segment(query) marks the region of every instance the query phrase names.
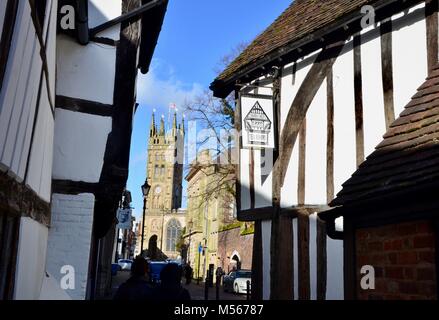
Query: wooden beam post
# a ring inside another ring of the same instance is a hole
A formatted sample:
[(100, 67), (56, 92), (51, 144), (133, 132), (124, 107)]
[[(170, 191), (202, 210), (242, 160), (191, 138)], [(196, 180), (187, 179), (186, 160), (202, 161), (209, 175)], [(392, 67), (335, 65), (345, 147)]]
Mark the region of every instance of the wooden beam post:
[(309, 214), (298, 214), (298, 281), (298, 286), (299, 300), (310, 300), (310, 266), (309, 243)]
[(299, 134), (299, 152), (298, 175), (298, 205), (305, 205), (305, 200), (306, 166), (306, 118), (302, 121), (302, 125)]
[(326, 300), (327, 278), (327, 241), (326, 226), (324, 221), (317, 217), (317, 222), (316, 220), (317, 226), (317, 300)]
[(328, 71), (327, 82), (327, 144), (326, 175), (327, 203), (330, 203), (334, 198), (334, 101), (333, 78), (333, 73), (332, 68)]
[(429, 72), (433, 70), (433, 66), (434, 67), (438, 61), (438, 4), (438, 0), (426, 0), (426, 13), (425, 11), (426, 18), (426, 26), (427, 48), (427, 56), (428, 68)]
[(353, 39), (354, 51), (354, 85), (355, 107), (355, 113), (356, 135), (356, 161), (357, 167), (363, 162), (365, 157), (364, 152), (364, 139), (363, 116), (363, 106), (362, 83), (361, 46), (361, 34), (356, 34)]
[(392, 19), (387, 19), (382, 22), (380, 27), (381, 39), (381, 53), (382, 75), (382, 81), (384, 101), (384, 110), (385, 116), (386, 130), (389, 128), (391, 123), (395, 120), (394, 107), (393, 84), (393, 65), (392, 50)]
[[(279, 167), (274, 167), (273, 172), (272, 199), (272, 203), (274, 210), (274, 214), (272, 219), (271, 238), (271, 256), (270, 289), (272, 300), (289, 300), (293, 298), (293, 249), (292, 226), (292, 221), (290, 217), (281, 215), (281, 176), (282, 172)], [(278, 149), (274, 151), (273, 160), (275, 162), (283, 152), (284, 146), (280, 141), (280, 120), (281, 74), (279, 71), (275, 77), (273, 85), (274, 89), (274, 105), (275, 109), (274, 124), (276, 135), (275, 139)]]

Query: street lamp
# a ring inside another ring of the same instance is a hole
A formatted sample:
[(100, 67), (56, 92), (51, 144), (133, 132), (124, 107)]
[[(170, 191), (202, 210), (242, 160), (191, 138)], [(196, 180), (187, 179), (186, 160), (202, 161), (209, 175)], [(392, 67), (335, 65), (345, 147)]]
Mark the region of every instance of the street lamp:
[(142, 233), (141, 246), (141, 250), (140, 255), (143, 255), (144, 234), (145, 221), (146, 203), (146, 199), (149, 193), (151, 187), (148, 183), (148, 181), (146, 177), (145, 182), (141, 187), (142, 192), (143, 196), (143, 207), (142, 226)]

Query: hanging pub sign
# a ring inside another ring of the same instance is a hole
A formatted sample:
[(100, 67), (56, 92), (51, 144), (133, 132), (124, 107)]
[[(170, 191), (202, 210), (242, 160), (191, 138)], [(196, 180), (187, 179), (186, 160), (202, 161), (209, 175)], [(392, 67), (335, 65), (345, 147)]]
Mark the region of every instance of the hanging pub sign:
[(122, 229), (130, 229), (131, 227), (131, 220), (132, 210), (128, 208), (129, 209), (123, 209), (119, 208), (117, 212), (117, 216), (118, 222), (117, 228)]
[(241, 97), (241, 108), (242, 130), (242, 142), (243, 148), (274, 148), (274, 120), (273, 101), (273, 97), (269, 95), (259, 95), (243, 94)]

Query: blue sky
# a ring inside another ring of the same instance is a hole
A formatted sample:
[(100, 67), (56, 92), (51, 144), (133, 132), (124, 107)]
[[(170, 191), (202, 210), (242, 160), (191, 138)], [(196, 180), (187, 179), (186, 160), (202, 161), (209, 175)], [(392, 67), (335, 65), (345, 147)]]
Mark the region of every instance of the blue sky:
[(134, 212), (137, 218), (141, 215), (143, 204), (142, 196), (140, 187), (145, 179), (148, 136), (152, 110), (156, 109), (156, 120), (163, 114), (168, 118), (168, 107), (170, 103), (175, 103), (179, 109), (179, 117), (183, 116), (181, 107), (185, 100), (195, 96), (208, 87), (216, 75), (214, 70), (221, 58), (242, 42), (248, 43), (274, 21), (291, 2), (291, 0), (169, 0), (168, 9), (149, 73), (145, 75), (139, 74), (137, 100), (139, 107), (135, 115), (131, 147), (129, 175), (127, 187), (132, 193)]

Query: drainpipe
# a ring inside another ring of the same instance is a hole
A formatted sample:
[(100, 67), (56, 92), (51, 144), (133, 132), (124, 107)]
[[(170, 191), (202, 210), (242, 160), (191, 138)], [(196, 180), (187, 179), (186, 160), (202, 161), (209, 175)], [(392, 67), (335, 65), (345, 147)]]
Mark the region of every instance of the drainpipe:
[(88, 1), (86, 0), (77, 0), (76, 3), (76, 29), (78, 41), (81, 45), (87, 45), (89, 41), (88, 15)]

